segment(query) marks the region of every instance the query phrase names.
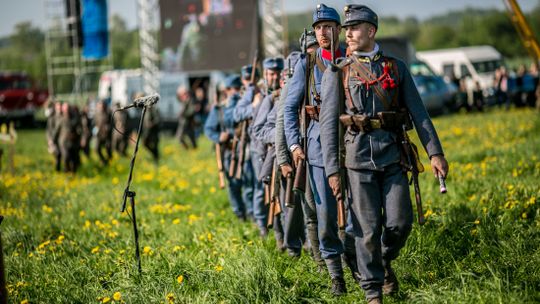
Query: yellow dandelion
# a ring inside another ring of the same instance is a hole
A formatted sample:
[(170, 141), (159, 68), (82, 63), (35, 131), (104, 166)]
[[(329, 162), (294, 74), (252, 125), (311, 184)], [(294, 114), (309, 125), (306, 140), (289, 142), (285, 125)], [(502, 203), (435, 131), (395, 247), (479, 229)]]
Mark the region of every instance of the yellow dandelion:
[(166, 296), (166, 298), (169, 304), (174, 303), (175, 299), (175, 295), (172, 293), (168, 293)]
[(216, 272), (220, 272), (223, 271), (223, 266), (220, 265), (216, 265), (214, 268)]
[(181, 224), (180, 223), (180, 219), (177, 218), (175, 219), (171, 222), (175, 225)]
[(119, 184), (119, 180), (118, 177), (113, 177), (112, 180), (112, 184), (115, 185)]
[(101, 303), (107, 303), (111, 301), (111, 298), (109, 297), (104, 297), (101, 301)]
[(207, 235), (207, 239), (208, 241), (212, 241), (213, 237), (212, 233), (208, 232)]
[(120, 301), (122, 297), (121, 293), (119, 292), (115, 292), (113, 295), (113, 299), (116, 301)]
[(152, 255), (153, 253), (153, 251), (151, 247), (150, 246), (146, 246), (144, 247), (143, 248), (143, 254), (148, 255)]
[(524, 219), (527, 219), (528, 216), (526, 212), (523, 212), (521, 216), (523, 220)]
[(81, 217), (85, 217), (86, 216), (86, 212), (83, 210), (79, 212), (79, 216)]
[(29, 304), (29, 300), (25, 299), (21, 301), (20, 304)]
[(65, 238), (65, 236), (63, 235), (62, 235), (58, 236), (58, 237), (55, 242), (57, 243), (55, 244), (62, 244), (62, 243)]
[(480, 219), (479, 221), (478, 219), (474, 221), (475, 226), (476, 225), (479, 225), (480, 223)]
[(184, 280), (184, 279), (183, 275), (179, 275), (176, 279), (176, 281), (179, 283), (177, 284), (182, 284)]
[(42, 207), (42, 211), (46, 213), (52, 213), (53, 209), (50, 207), (46, 205), (43, 205)]
[(100, 247), (98, 246), (97, 246), (95, 247), (91, 250), (92, 255), (93, 254), (95, 254), (99, 252), (100, 251)]
[(210, 193), (212, 193), (212, 194), (216, 192), (216, 188), (212, 186), (210, 189)]

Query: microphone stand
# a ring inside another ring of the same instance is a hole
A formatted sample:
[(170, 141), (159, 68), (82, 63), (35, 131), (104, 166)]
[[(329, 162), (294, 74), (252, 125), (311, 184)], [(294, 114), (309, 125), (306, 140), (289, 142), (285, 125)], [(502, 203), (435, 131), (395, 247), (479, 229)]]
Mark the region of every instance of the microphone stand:
[(139, 244), (139, 237), (136, 219), (135, 203), (135, 199), (136, 193), (130, 190), (131, 181), (132, 181), (133, 170), (138, 149), (144, 119), (147, 108), (148, 107), (144, 106), (142, 112), (138, 128), (137, 138), (133, 154), (130, 165), (130, 169), (126, 188), (125, 189), (123, 197), (123, 202), (121, 212), (122, 213), (126, 210), (126, 206), (127, 198), (129, 197), (131, 206), (132, 216), (130, 216), (133, 226), (134, 239), (135, 245), (135, 253), (137, 264), (139, 276), (142, 276), (142, 271), (140, 255)]

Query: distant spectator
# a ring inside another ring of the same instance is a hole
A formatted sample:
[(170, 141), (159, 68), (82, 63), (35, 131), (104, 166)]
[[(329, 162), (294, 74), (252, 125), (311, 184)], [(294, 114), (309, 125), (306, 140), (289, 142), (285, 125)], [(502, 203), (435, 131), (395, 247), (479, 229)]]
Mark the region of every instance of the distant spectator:
[(527, 90), (526, 99), (526, 104), (531, 107), (535, 107), (537, 103), (537, 99), (536, 94), (539, 88), (539, 73), (538, 64), (534, 62), (530, 66), (529, 70), (529, 74), (528, 72), (529, 78), (527, 84), (528, 92)]
[(495, 75), (494, 84), (496, 91), (496, 103), (499, 105), (505, 104), (508, 108), (509, 104), (508, 93), (508, 75), (505, 67), (501, 66), (496, 70)]
[(482, 112), (483, 110), (484, 102), (484, 98), (483, 91), (481, 85), (479, 81), (475, 81), (475, 86), (473, 92), (473, 106), (475, 106), (478, 111)]

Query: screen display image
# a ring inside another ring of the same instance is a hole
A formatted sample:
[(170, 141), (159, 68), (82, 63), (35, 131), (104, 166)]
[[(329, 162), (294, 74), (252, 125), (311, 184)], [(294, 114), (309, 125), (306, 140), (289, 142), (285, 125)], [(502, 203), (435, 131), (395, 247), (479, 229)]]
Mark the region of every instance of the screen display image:
[(257, 0), (160, 0), (162, 71), (197, 71), (220, 70), (235, 70), (241, 66), (249, 63), (257, 48), (259, 39), (258, 10)]

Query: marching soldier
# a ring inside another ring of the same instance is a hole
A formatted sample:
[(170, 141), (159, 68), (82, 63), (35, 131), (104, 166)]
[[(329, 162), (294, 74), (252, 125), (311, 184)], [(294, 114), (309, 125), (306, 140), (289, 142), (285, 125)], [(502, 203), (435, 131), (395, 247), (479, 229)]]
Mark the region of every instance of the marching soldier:
[[(314, 55), (302, 58), (296, 65), (294, 73), (288, 85), (288, 93), (284, 105), (284, 121), (286, 141), (293, 158), (295, 166), (301, 165), (301, 161), (306, 161), (310, 185), (315, 199), (318, 224), (318, 233), (320, 244), (320, 250), (332, 280), (332, 293), (337, 296), (347, 293), (342, 266), (341, 256), (344, 252), (344, 247), (338, 233), (337, 216), (337, 203), (327, 182), (322, 155), (318, 117), (320, 104), (321, 81), (324, 71), (330, 64), (333, 58), (342, 57), (345, 53), (343, 49), (339, 48), (339, 34), (341, 30), (340, 17), (336, 10), (320, 3), (313, 15), (313, 26), (319, 46)], [(307, 151), (301, 146), (301, 132), (299, 122), (299, 114), (302, 109), (306, 90), (309, 94), (304, 108), (311, 118), (303, 139), (306, 143)], [(309, 75), (305, 75), (308, 68)], [(336, 46), (332, 51), (331, 46)], [(334, 41), (330, 41), (333, 36)]]
[[(305, 195), (301, 197), (302, 209), (304, 216), (304, 221), (312, 255), (314, 260), (318, 266), (320, 272), (325, 271), (325, 264), (319, 248), (318, 226), (315, 201), (311, 190), (310, 183), (306, 183)], [(292, 161), (287, 145), (284, 130), (284, 118), (283, 116), (284, 102), (288, 94), (289, 78), (286, 85), (282, 90), (281, 97), (275, 106), (276, 112), (275, 125), (276, 123), (276, 137), (275, 142), (277, 163), (279, 167), (283, 178), (286, 178), (288, 174), (293, 174)], [(300, 45), (305, 45), (306, 52), (310, 54), (314, 53), (319, 46), (317, 40), (313, 31), (308, 31), (306, 36), (302, 35), (300, 39)], [(297, 62), (300, 58), (300, 53), (292, 52), (287, 59), (287, 63), (290, 69), (286, 72), (289, 74), (288, 78), (292, 76)], [(294, 197), (298, 201), (298, 195)], [(268, 120), (271, 121), (271, 115)]]
[[(228, 168), (231, 162), (232, 156), (236, 151), (232, 151), (232, 146), (231, 141), (234, 135), (234, 124), (233, 113), (238, 101), (241, 97), (239, 95), (241, 84), (239, 75), (230, 75), (225, 79), (224, 83), (226, 90), (226, 99), (219, 103), (213, 106), (205, 123), (204, 130), (205, 135), (213, 142), (217, 144), (221, 144), (224, 148), (224, 160), (223, 164), (224, 168)], [(244, 221), (252, 210), (250, 206), (252, 201), (251, 199), (245, 200), (242, 194), (242, 181), (226, 174), (228, 182), (228, 194), (232, 209), (236, 216)]]
[(80, 121), (75, 106), (71, 106), (67, 103), (62, 104), (62, 119), (60, 120), (59, 145), (61, 150), (62, 160), (64, 164), (64, 171), (74, 173), (76, 172), (80, 162), (79, 149), (81, 129), (80, 126)]
[[(110, 119), (110, 113), (107, 105), (104, 100), (97, 102), (96, 112), (94, 118), (95, 127), (97, 128), (97, 132), (96, 136), (97, 142), (96, 150), (99, 157), (103, 165), (106, 166), (110, 160), (112, 156), (112, 152), (111, 133), (112, 129)], [(103, 149), (105, 149), (105, 156), (103, 153)]]
[[(346, 40), (350, 54), (339, 66), (342, 70), (326, 69), (322, 85), (321, 138), (326, 172), (330, 186), (334, 194), (340, 194), (343, 183), (338, 174), (340, 167), (339, 161), (340, 139), (344, 142), (346, 155), (344, 161), (347, 173), (349, 190), (352, 200), (350, 208), (353, 218), (357, 259), (362, 278), (361, 284), (369, 304), (382, 303), (383, 294), (389, 294), (398, 291), (398, 282), (391, 265), (404, 245), (412, 227), (412, 210), (406, 173), (400, 164), (400, 148), (406, 135), (404, 130), (410, 126), (410, 117), (431, 160), (431, 166), (435, 175), (445, 177), (448, 171), (448, 165), (436, 132), (423, 104), (409, 71), (402, 61), (384, 55), (375, 41), (379, 18), (371, 9), (362, 5), (350, 5), (345, 7), (345, 18)], [(347, 128), (343, 138), (339, 138), (340, 119)]]
[(158, 111), (157, 107), (149, 107), (146, 111), (143, 123), (142, 139), (145, 147), (149, 150), (152, 155), (153, 161), (157, 165), (159, 161), (159, 136), (161, 119)]
[[(292, 52), (285, 62), (284, 69), (281, 76), (281, 88), (265, 98), (262, 103), (253, 127), (257, 138), (268, 147), (268, 151), (261, 175), (267, 174), (258, 178), (268, 179), (272, 173), (265, 169), (268, 163), (280, 167), (276, 159), (276, 151), (278, 138), (276, 132), (276, 118), (279, 105), (287, 94), (286, 86), (286, 82), (289, 72), (296, 63), (300, 57), (300, 52)], [(277, 176), (280, 186), (280, 200), (282, 212), (279, 217), (280, 221), (275, 221), (274, 226), (281, 224), (283, 231), (283, 239), (284, 245), (290, 257), (300, 257), (302, 246), (305, 238), (303, 220), (303, 211), (299, 196), (294, 197), (295, 202), (292, 208), (286, 207), (286, 190), (287, 174), (281, 177), (281, 170)], [(282, 124), (280, 138), (284, 139), (283, 124)], [(289, 154), (284, 143), (279, 148), (285, 148), (285, 153)], [(265, 109), (271, 109), (269, 112)], [(292, 167), (289, 173), (292, 173)], [(263, 113), (268, 112), (268, 114)]]
[(190, 141), (192, 149), (196, 149), (197, 147), (195, 132), (195, 114), (196, 116), (195, 105), (196, 107), (195, 101), (188, 89), (184, 86), (180, 86), (177, 90), (177, 98), (181, 105), (181, 111), (180, 109), (178, 124), (176, 133), (176, 137), (185, 149), (189, 149), (190, 148), (185, 138), (187, 136)]
[[(126, 150), (128, 146), (129, 135), (127, 126), (128, 120), (128, 115), (127, 111), (116, 111), (114, 117), (113, 116), (115, 129), (112, 133), (112, 145), (114, 150), (122, 156), (126, 156)], [(121, 108), (120, 102), (115, 102), (115, 111)]]
[(83, 153), (85, 154), (87, 158), (90, 158), (90, 144), (92, 136), (92, 124), (89, 115), (88, 105), (86, 105), (82, 108), (81, 115), (81, 139), (80, 146)]
[[(265, 150), (264, 146), (257, 140), (252, 132), (252, 124), (248, 123), (255, 118), (259, 109), (261, 102), (268, 93), (263, 87), (262, 91), (257, 85), (259, 77), (257, 68), (251, 65), (247, 65), (242, 68), (242, 80), (244, 88), (244, 93), (242, 97), (239, 101), (234, 111), (234, 119), (235, 123), (240, 124), (246, 121), (248, 125), (247, 129), (249, 137), (249, 159), (244, 166), (244, 170), (246, 177), (250, 176), (253, 190), (252, 197), (253, 216), (262, 237), (266, 237), (268, 232), (266, 227), (268, 210), (264, 203), (264, 186), (257, 178), (262, 167)], [(251, 83), (251, 75), (254, 67), (256, 69), (254, 73), (255, 78), (253, 83)], [(266, 69), (264, 72), (265, 84), (269, 83)]]
[[(268, 58), (263, 61), (263, 66), (265, 70), (265, 80), (270, 89), (260, 105), (253, 122), (252, 133), (252, 138), (264, 148), (260, 151), (256, 151), (255, 156), (259, 157), (263, 161), (260, 166), (256, 171), (259, 184), (265, 183), (269, 184), (271, 181), (272, 170), (275, 158), (273, 143), (275, 138), (272, 135), (268, 136), (269, 130), (264, 128), (268, 117), (274, 106), (275, 101), (279, 99), (282, 82), (281, 72), (284, 66), (283, 58)], [(283, 224), (282, 217), (278, 215), (274, 219), (273, 227), (276, 241), (280, 250), (288, 248), (296, 252), (288, 252), (292, 255), (299, 256), (301, 247), (301, 242), (299, 248), (287, 247), (286, 243)]]

